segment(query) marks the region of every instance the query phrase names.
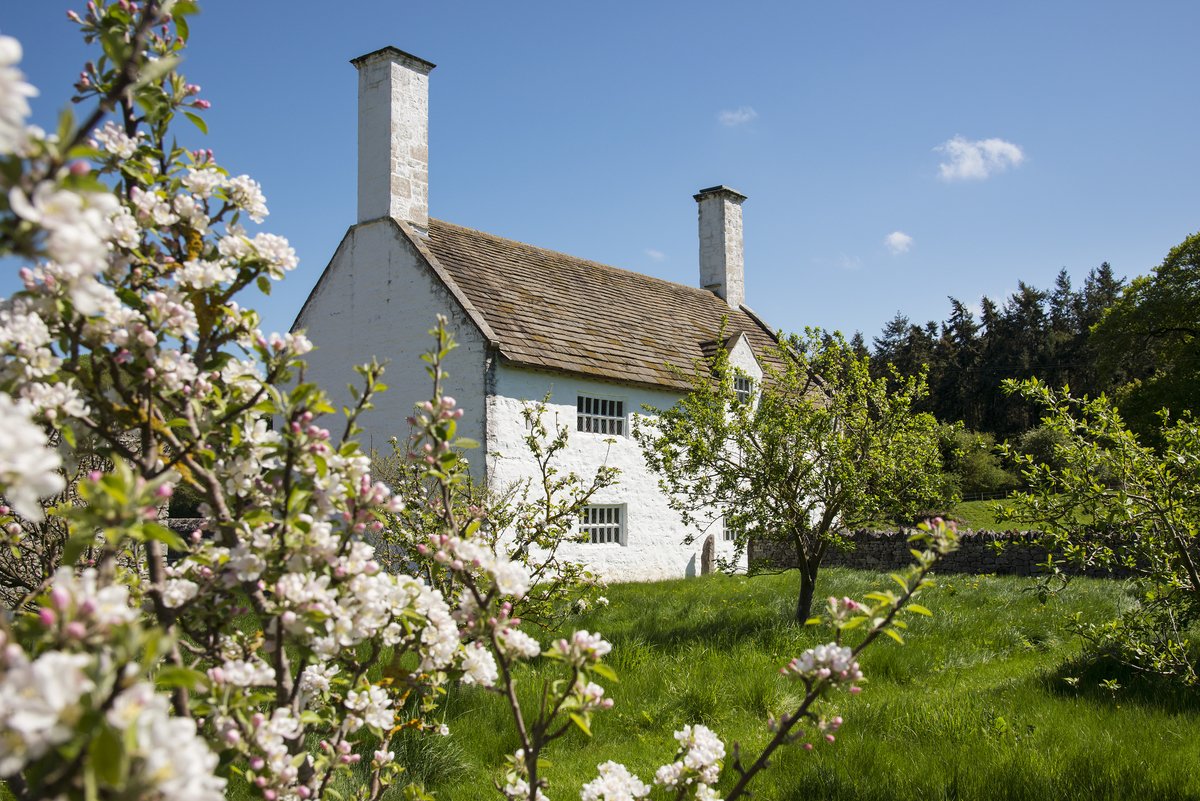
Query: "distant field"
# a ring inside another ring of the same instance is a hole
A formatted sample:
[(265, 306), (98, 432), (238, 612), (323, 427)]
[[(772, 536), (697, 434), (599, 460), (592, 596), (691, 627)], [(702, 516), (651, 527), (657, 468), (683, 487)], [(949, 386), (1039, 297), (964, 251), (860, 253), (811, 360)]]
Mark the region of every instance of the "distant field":
[[(899, 798), (948, 800), (1131, 799), (1200, 799), (1200, 702), (1196, 694), (1148, 687), (1110, 668), (1078, 665), (1079, 642), (1062, 627), (1065, 615), (1079, 611), (1086, 620), (1104, 620), (1126, 601), (1121, 583), (1078, 579), (1061, 598), (1040, 605), (1026, 578), (949, 576), (922, 599), (936, 616), (915, 621), (904, 648), (888, 641), (866, 654), (863, 664), (868, 681), (860, 696), (836, 695), (827, 709), (847, 719), (837, 742), (807, 753), (795, 747), (781, 754), (756, 790), (758, 800), (884, 801)], [(601, 631), (615, 645), (608, 661), (620, 674), (621, 683), (604, 682), (617, 706), (595, 718), (591, 740), (576, 732), (551, 746), (550, 799), (573, 799), (601, 761), (617, 759), (646, 779), (673, 754), (672, 731), (689, 722), (703, 722), (751, 755), (766, 741), (765, 719), (796, 704), (797, 688), (778, 677), (778, 668), (805, 648), (828, 639), (828, 631), (788, 625), (797, 580), (795, 572), (753, 578), (717, 576), (670, 582), (616, 585), (607, 590), (613, 605), (573, 620), (571, 626)], [(415, 771), (441, 799), (464, 801), (486, 797), (498, 763), (517, 747), (503, 702), (487, 692), (464, 687), (451, 692), (447, 718), (453, 734), (412, 743)], [(823, 570), (818, 595), (855, 595), (888, 582), (885, 576), (844, 569)], [(532, 700), (537, 677), (527, 669), (520, 674), (522, 696)], [(1098, 684), (1113, 677), (1126, 688), (1110, 694)], [(732, 786), (728, 770), (719, 788)]]
[(995, 517), (995, 508), (1000, 501), (988, 500), (990, 501), (963, 501), (956, 505), (953, 512), (954, 517), (970, 529), (977, 530), (992, 530), (1002, 527), (1010, 526), (1012, 524), (999, 524)]

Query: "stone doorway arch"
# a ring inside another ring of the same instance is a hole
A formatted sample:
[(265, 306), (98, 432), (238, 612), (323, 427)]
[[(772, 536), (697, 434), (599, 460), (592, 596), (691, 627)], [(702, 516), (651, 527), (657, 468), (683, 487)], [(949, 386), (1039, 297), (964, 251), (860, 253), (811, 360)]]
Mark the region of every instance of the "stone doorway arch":
[(712, 573), (714, 569), (715, 540), (713, 535), (709, 535), (705, 540), (702, 548), (701, 563), (701, 575), (708, 575)]

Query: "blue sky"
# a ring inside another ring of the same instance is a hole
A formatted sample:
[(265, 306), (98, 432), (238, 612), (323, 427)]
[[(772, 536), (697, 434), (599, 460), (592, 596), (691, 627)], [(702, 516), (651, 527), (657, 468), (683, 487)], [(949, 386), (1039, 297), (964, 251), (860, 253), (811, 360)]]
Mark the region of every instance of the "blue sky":
[[(1146, 273), (1200, 224), (1200, 154), (1197, 150), (1200, 2), (1131, 2), (537, 3), (213, 0), (192, 24), (192, 46), (183, 70), (211, 102), (208, 137), (181, 125), (185, 145), (212, 147), (221, 163), (262, 182), (272, 213), (262, 228), (289, 237), (302, 264), (261, 306), (266, 330), (286, 329), (355, 216), (356, 74), (348, 59), (391, 43), (439, 65), (431, 77), (431, 213), (441, 219), (684, 283), (698, 282), (695, 190), (723, 182), (745, 193), (747, 303), (774, 325), (789, 330), (815, 325), (874, 336), (899, 309), (917, 321), (945, 318), (950, 294), (974, 304), (983, 294), (1003, 298), (1022, 280), (1047, 288), (1063, 266), (1078, 280), (1106, 259), (1120, 276)], [(34, 121), (49, 128), (88, 52), (57, 2), (24, 2), (0, 11), (0, 31), (23, 41), (25, 73), (40, 90)]]

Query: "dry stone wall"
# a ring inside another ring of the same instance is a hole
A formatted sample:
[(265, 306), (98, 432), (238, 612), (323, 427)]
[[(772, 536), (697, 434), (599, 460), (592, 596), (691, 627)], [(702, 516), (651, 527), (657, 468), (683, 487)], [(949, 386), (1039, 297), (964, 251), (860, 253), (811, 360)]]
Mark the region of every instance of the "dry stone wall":
[[(992, 574), (1031, 576), (1043, 573), (1048, 554), (1038, 543), (1038, 534), (1030, 532), (961, 531), (959, 550), (945, 557), (936, 570), (945, 573)], [(873, 571), (895, 571), (912, 563), (908, 538), (914, 532), (910, 530), (886, 531), (864, 531), (849, 532), (848, 538), (854, 546), (850, 549), (829, 549), (822, 566), (840, 566)], [(750, 542), (750, 564), (775, 569), (796, 567), (794, 549), (779, 542)], [(1098, 577), (1124, 577), (1129, 571), (1079, 570), (1065, 569), (1070, 574)]]

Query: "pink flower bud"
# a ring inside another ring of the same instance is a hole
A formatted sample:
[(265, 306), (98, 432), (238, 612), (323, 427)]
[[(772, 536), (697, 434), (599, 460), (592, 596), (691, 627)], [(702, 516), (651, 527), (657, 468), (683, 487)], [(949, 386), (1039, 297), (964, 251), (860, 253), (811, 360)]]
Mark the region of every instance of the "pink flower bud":
[(49, 594), (50, 600), (54, 607), (60, 611), (64, 611), (68, 606), (70, 602), (70, 596), (68, 592), (60, 587), (56, 587), (52, 588)]
[(251, 769), (256, 770), (260, 770), (264, 767), (265, 763), (262, 757), (255, 756), (251, 759), (249, 763)]
[(296, 793), (300, 798), (305, 799), (310, 798), (312, 791), (306, 786), (301, 786), (296, 789)]
[(206, 100), (200, 99), (195, 101), (194, 101), (193, 105), (198, 108), (203, 109), (207, 109), (211, 108), (211, 103)]
[(57, 616), (54, 611), (46, 607), (42, 607), (39, 611), (38, 616), (42, 624), (48, 628), (53, 626), (57, 620)]
[(86, 627), (80, 621), (70, 621), (65, 627), (65, 633), (69, 638), (79, 640), (83, 639), (86, 635)]
[(235, 745), (240, 741), (241, 737), (239, 731), (233, 728), (225, 730), (224, 739), (228, 745)]
[(75, 161), (70, 164), (69, 169), (70, 174), (77, 177), (87, 175), (91, 170), (90, 165), (84, 161)]

